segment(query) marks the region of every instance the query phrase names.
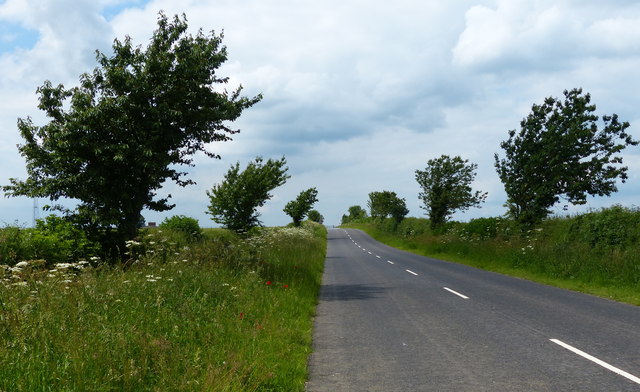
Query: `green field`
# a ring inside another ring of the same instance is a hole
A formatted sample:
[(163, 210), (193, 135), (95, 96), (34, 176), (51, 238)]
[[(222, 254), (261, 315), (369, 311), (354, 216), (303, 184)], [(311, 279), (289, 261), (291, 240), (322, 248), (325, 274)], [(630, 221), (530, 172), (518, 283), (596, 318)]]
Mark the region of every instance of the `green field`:
[(306, 224), (301, 228), (261, 229), (258, 234), (243, 239), (223, 230), (206, 230), (201, 240), (187, 240), (182, 235), (159, 230), (148, 230), (135, 242), (129, 243), (131, 259), (126, 263), (111, 265), (97, 263), (93, 260), (51, 265), (44, 260), (2, 266), (0, 293), (0, 391), (279, 391), (303, 391), (307, 375), (307, 359), (311, 351), (312, 325), (326, 250), (326, 230), (318, 224)]

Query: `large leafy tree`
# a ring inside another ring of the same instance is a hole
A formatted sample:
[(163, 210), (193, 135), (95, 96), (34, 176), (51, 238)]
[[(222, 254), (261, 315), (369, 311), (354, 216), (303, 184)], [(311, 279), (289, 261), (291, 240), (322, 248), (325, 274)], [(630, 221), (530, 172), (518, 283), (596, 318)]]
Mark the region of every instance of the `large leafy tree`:
[(428, 211), (431, 228), (434, 229), (443, 225), (456, 210), (466, 210), (471, 207), (478, 206), (486, 199), (487, 194), (480, 191), (473, 192), (471, 185), (475, 178), (477, 165), (464, 160), (459, 155), (452, 158), (443, 154), (440, 158), (428, 160), (426, 170), (416, 170), (416, 180), (423, 190), (418, 195), (423, 204), (422, 208)]
[(617, 180), (624, 182), (627, 178), (627, 167), (623, 166), (621, 152), (626, 146), (639, 144), (626, 132), (629, 122), (620, 122), (617, 115), (603, 115), (601, 121), (594, 113), (597, 107), (591, 103), (591, 96), (579, 89), (564, 92), (564, 101), (550, 96), (540, 105), (534, 104), (531, 113), (520, 122), (520, 132), (509, 130), (509, 139), (500, 143), (506, 157), (501, 158), (495, 153), (495, 166), (508, 194), (507, 204), (510, 214), (523, 225), (533, 225), (545, 218), (550, 212), (550, 208), (562, 198), (573, 204), (584, 204), (588, 195), (605, 196), (617, 191)]
[(296, 198), (296, 199), (288, 202), (283, 209), (285, 213), (292, 218), (294, 226), (299, 226), (302, 220), (310, 211), (318, 200), (317, 198), (318, 192), (316, 188), (314, 187), (301, 192)]
[(193, 153), (203, 152), (209, 157), (220, 158), (205, 147), (208, 143), (228, 141), (236, 131), (228, 127), (225, 122), (236, 120), (243, 111), (259, 101), (261, 96), (250, 98), (240, 97), (241, 87), (231, 92), (218, 88), (229, 80), (215, 72), (227, 60), (227, 50), (222, 44), (222, 35), (205, 35), (201, 30), (194, 36), (187, 34), (187, 18), (175, 16), (171, 21), (162, 12), (158, 19), (158, 27), (146, 48), (133, 46), (128, 36), (123, 41), (115, 40), (111, 57), (97, 51), (98, 66), (92, 72), (81, 75), (79, 86), (68, 89), (61, 85), (55, 86), (48, 81), (38, 88), (39, 106), (51, 121), (43, 126), (36, 126), (30, 118), (19, 119), (18, 128), (25, 141), (18, 149), (27, 161), (28, 178), (24, 181), (13, 179), (3, 189), (8, 195), (50, 198), (54, 200), (64, 197), (79, 200), (77, 214), (94, 227), (109, 228), (115, 226), (120, 239), (134, 237), (143, 207), (158, 212), (171, 209), (168, 198), (156, 198), (156, 193), (168, 179), (182, 186), (194, 183), (179, 170), (179, 166), (193, 166)]
[(369, 193), (368, 206), (370, 210), (371, 217), (377, 220), (382, 220), (389, 217), (394, 219), (396, 222), (400, 222), (409, 212), (407, 208), (405, 199), (399, 198), (395, 192), (389, 191), (383, 191), (379, 192), (376, 191)]
[(265, 162), (259, 157), (249, 163), (245, 169), (241, 171), (239, 162), (232, 166), (225, 175), (223, 181), (215, 185), (207, 194), (211, 200), (207, 213), (211, 215), (213, 220), (234, 231), (243, 232), (260, 225), (258, 208), (263, 206), (272, 196), (270, 192), (274, 189), (284, 184), (290, 176), (287, 174), (286, 159), (274, 160), (270, 159)]

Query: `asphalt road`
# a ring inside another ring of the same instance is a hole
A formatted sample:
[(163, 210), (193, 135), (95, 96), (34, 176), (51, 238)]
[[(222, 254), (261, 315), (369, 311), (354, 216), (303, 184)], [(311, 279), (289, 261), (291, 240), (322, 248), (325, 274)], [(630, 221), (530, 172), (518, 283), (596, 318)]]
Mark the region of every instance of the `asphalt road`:
[(310, 360), (310, 379), (306, 387), (308, 392), (382, 391), (640, 391), (640, 308), (442, 261), (402, 252), (377, 242), (359, 230), (330, 229), (328, 237), (328, 250), (314, 333), (314, 351)]

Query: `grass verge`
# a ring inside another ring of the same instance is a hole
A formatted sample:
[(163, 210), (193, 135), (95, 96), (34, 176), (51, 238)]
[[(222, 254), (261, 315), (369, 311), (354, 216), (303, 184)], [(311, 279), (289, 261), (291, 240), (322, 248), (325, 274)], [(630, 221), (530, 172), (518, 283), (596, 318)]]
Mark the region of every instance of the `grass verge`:
[(222, 231), (207, 231), (201, 241), (182, 245), (169, 235), (160, 231), (147, 232), (140, 241), (130, 245), (137, 255), (130, 265), (88, 267), (84, 264), (59, 264), (52, 270), (38, 268), (39, 262), (29, 261), (17, 267), (5, 268), (0, 291), (0, 391), (303, 391), (307, 375), (307, 359), (311, 351), (312, 325), (326, 250), (326, 230), (319, 225), (308, 225), (302, 228), (265, 229), (259, 235), (243, 240)]
[(554, 286), (640, 306), (640, 284), (637, 280), (640, 268), (639, 256), (633, 251), (598, 251), (579, 243), (568, 242), (564, 239), (558, 239), (553, 230), (557, 225), (557, 221), (554, 227), (545, 229), (539, 234), (520, 238), (516, 236), (508, 240), (500, 239), (486, 239), (460, 238), (454, 235), (435, 236), (427, 234), (411, 237), (405, 237), (384, 231), (372, 224), (362, 223), (353, 223), (343, 226), (362, 230), (375, 239), (392, 247), (421, 255), (458, 263)]

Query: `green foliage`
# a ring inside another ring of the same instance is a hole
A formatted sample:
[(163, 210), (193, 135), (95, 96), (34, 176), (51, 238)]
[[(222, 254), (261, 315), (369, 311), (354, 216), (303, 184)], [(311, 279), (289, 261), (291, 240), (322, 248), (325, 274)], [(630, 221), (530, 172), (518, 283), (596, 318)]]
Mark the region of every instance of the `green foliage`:
[(562, 198), (574, 204), (585, 204), (587, 195), (600, 196), (609, 195), (617, 191), (616, 181), (620, 179), (623, 183), (627, 178), (627, 167), (621, 166), (623, 158), (619, 154), (626, 146), (639, 144), (626, 131), (630, 123), (619, 121), (616, 114), (602, 116), (602, 127), (598, 127), (599, 116), (593, 114), (597, 107), (590, 103), (590, 95), (582, 93), (581, 88), (564, 92), (564, 101), (549, 96), (541, 105), (533, 105), (531, 113), (520, 122), (521, 129), (517, 134), (515, 130), (509, 131), (509, 139), (500, 143), (506, 157), (501, 159), (495, 154), (495, 166), (508, 194), (507, 205), (511, 216), (523, 225), (528, 226), (538, 223), (550, 213), (550, 208)]
[(311, 210), (307, 215), (308, 219), (314, 222), (321, 224), (324, 222), (324, 217), (316, 210)]
[(99, 244), (89, 239), (84, 231), (80, 230), (69, 221), (55, 215), (51, 215), (42, 220), (37, 220), (35, 228), (25, 229), (10, 226), (0, 230), (0, 264), (12, 265), (18, 262), (28, 260), (43, 260), (48, 265), (59, 263), (75, 262), (84, 259), (88, 259), (99, 254), (100, 248)]
[(254, 161), (249, 163), (245, 169), (241, 172), (239, 162), (232, 166), (226, 174), (222, 182), (214, 185), (211, 191), (206, 191), (210, 201), (207, 213), (211, 215), (213, 220), (231, 230), (238, 232), (247, 232), (252, 228), (260, 225), (258, 208), (264, 205), (272, 196), (270, 192), (274, 189), (284, 184), (290, 176), (286, 174), (288, 169), (284, 156), (279, 160), (270, 159), (265, 163), (261, 157), (257, 157)]
[(381, 221), (388, 217), (392, 218), (398, 224), (409, 212), (407, 208), (405, 199), (398, 197), (395, 192), (387, 191), (382, 191), (380, 192), (373, 192), (369, 193), (368, 206), (370, 210), (371, 217), (375, 220)]
[(314, 204), (318, 201), (317, 196), (318, 192), (316, 188), (314, 187), (301, 192), (296, 199), (288, 202), (284, 207), (283, 211), (292, 218), (294, 226), (300, 226), (301, 222), (313, 207)]
[(425, 170), (416, 170), (416, 180), (422, 188), (419, 197), (424, 205), (420, 207), (427, 211), (430, 219), (432, 229), (442, 226), (456, 210), (466, 210), (470, 208), (479, 206), (486, 198), (488, 193), (479, 191), (473, 192), (471, 186), (476, 174), (477, 164), (470, 164), (458, 156), (451, 158), (445, 154), (438, 158), (429, 160)]
[[(489, 217), (485, 218), (478, 218), (472, 219), (462, 227), (468, 237), (483, 239), (495, 238), (500, 234), (505, 234), (511, 232), (509, 222), (503, 218), (497, 217)], [(516, 233), (515, 229), (512, 233)]]
[(3, 189), (8, 195), (50, 198), (54, 200), (64, 197), (81, 200), (77, 211), (90, 226), (105, 229), (115, 226), (121, 239), (134, 238), (142, 208), (163, 212), (172, 208), (167, 198), (155, 199), (156, 193), (168, 179), (183, 187), (193, 182), (177, 169), (181, 165), (193, 166), (193, 154), (203, 152), (210, 157), (219, 157), (205, 149), (208, 143), (227, 141), (237, 131), (229, 128), (224, 122), (236, 120), (244, 110), (258, 102), (262, 97), (246, 98), (240, 96), (241, 88), (229, 93), (217, 87), (228, 80), (215, 72), (227, 59), (226, 49), (222, 44), (222, 35), (204, 35), (200, 30), (196, 36), (187, 35), (187, 18), (177, 16), (171, 21), (161, 12), (158, 25), (146, 49), (134, 47), (129, 37), (114, 41), (112, 57), (97, 52), (98, 67), (80, 76), (80, 86), (67, 89), (63, 85), (54, 86), (48, 81), (38, 88), (39, 106), (51, 120), (45, 126), (35, 126), (30, 118), (18, 120), (18, 127), (25, 143), (18, 148), (27, 161), (28, 178), (24, 181), (13, 179)]
[(619, 205), (615, 205), (598, 211), (580, 215), (571, 220), (571, 224), (569, 228), (569, 237), (571, 240), (584, 242), (588, 244), (592, 247), (625, 249), (637, 245), (640, 239), (640, 209), (636, 208), (626, 208)]
[(165, 229), (181, 232), (194, 239), (200, 239), (202, 236), (202, 230), (199, 225), (198, 220), (193, 218), (182, 215), (175, 215), (169, 218), (165, 218), (161, 224), (160, 223), (160, 228)]
[(346, 224), (352, 222), (362, 222), (367, 219), (368, 215), (365, 209), (358, 205), (355, 205), (348, 208), (348, 215), (343, 215), (341, 220), (341, 224)]
[[(154, 241), (156, 248), (128, 267), (105, 265), (72, 273), (69, 268), (34, 273), (29, 265), (18, 272), (8, 272), (0, 268), (0, 391), (304, 391), (312, 340), (313, 316), (319, 290), (326, 249), (326, 231), (321, 225), (305, 223), (301, 228), (264, 229), (258, 237), (243, 238), (221, 229), (206, 229), (203, 240), (175, 250), (165, 232), (142, 230), (140, 242)], [(164, 252), (171, 256), (164, 262), (156, 255)]]

